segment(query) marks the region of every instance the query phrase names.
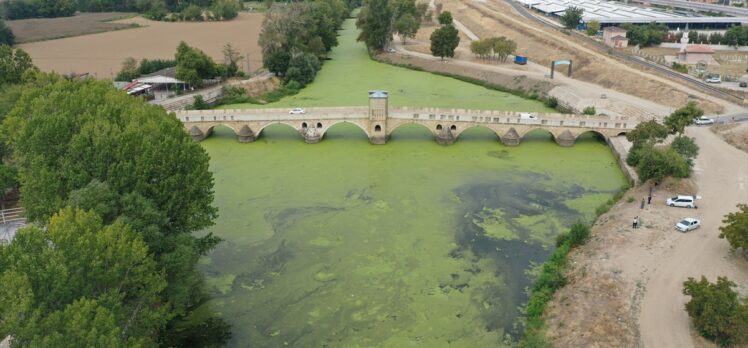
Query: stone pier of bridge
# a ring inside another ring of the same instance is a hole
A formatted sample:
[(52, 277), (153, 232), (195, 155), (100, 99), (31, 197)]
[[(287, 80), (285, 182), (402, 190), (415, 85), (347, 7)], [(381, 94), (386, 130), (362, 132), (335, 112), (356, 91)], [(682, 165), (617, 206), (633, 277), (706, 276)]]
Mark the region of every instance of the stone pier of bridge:
[(527, 113), (484, 110), (390, 107), (387, 91), (369, 91), (369, 106), (363, 107), (311, 108), (303, 114), (289, 113), (288, 109), (197, 110), (176, 112), (176, 115), (192, 138), (197, 141), (203, 140), (211, 134), (215, 126), (226, 126), (232, 129), (240, 142), (247, 143), (255, 141), (268, 125), (285, 124), (294, 128), (305, 141), (311, 144), (320, 142), (331, 127), (340, 123), (349, 123), (357, 126), (366, 134), (372, 144), (385, 144), (394, 131), (403, 125), (416, 124), (429, 129), (438, 143), (446, 145), (454, 143), (465, 130), (475, 127), (481, 127), (491, 129), (503, 144), (511, 146), (519, 145), (526, 134), (539, 129), (549, 133), (560, 146), (572, 146), (580, 135), (591, 132), (607, 140), (613, 137), (627, 133), (635, 127), (638, 122), (622, 117), (592, 116), (549, 113)]

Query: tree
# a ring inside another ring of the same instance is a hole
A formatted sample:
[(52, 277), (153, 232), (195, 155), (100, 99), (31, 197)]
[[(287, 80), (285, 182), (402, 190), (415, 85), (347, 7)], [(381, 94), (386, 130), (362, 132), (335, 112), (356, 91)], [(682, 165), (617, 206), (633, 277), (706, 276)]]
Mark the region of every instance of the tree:
[(668, 129), (664, 126), (653, 119), (649, 121), (639, 123), (632, 131), (626, 134), (626, 139), (633, 143), (635, 147), (639, 147), (646, 142), (661, 143), (668, 135)]
[(723, 43), (724, 37), (722, 33), (716, 32), (709, 35), (709, 43), (711, 44), (718, 45)]
[(0, 45), (6, 45), (11, 46), (15, 44), (15, 36), (12, 31), (0, 17)]
[(203, 20), (203, 16), (202, 9), (198, 6), (194, 4), (192, 4), (184, 8), (181, 12), (181, 17), (183, 20), (190, 21), (201, 21)]
[(685, 127), (692, 124), (695, 118), (701, 117), (704, 113), (703, 110), (699, 108), (695, 102), (691, 101), (685, 106), (676, 110), (664, 119), (665, 127), (668, 127), (670, 134), (676, 134), (682, 135), (685, 130)]
[(651, 24), (642, 25), (624, 24), (623, 28), (627, 30), (627, 37), (629, 40), (629, 45), (638, 45), (642, 47), (647, 47), (660, 44), (665, 38), (668, 32), (668, 26), (662, 24), (649, 23)]
[(448, 11), (444, 11), (439, 14), (438, 19), (439, 24), (443, 26), (450, 25), (453, 23), (453, 18), (450, 12)]
[(13, 84), (20, 83), (25, 72), (29, 70), (35, 70), (36, 68), (33, 64), (30, 56), (23, 49), (14, 49), (7, 45), (0, 44), (0, 85), (5, 84)]
[(508, 56), (516, 50), (517, 46), (515, 42), (504, 37), (498, 37), (489, 39), (493, 53), (496, 54), (501, 62), (505, 62)]
[(360, 31), (357, 41), (363, 41), (370, 50), (376, 50), (380, 51), (384, 49), (387, 44), (391, 39), (391, 28), (392, 12), (387, 0), (367, 0), (364, 5), (359, 14), (356, 24)]
[(401, 37), (403, 43), (405, 43), (407, 38), (414, 38), (419, 28), (420, 24), (412, 15), (406, 14), (398, 19), (395, 23), (395, 29)]
[[(29, 75), (29, 82), (22, 87), (22, 95), (3, 123), (2, 132), (18, 169), (24, 206), (29, 220), (44, 224), (58, 210), (69, 205), (103, 214), (105, 225), (120, 220), (129, 225), (141, 236), (168, 281), (168, 286), (160, 294), (164, 303), (168, 302), (172, 312), (179, 317), (187, 313), (200, 301), (202, 278), (196, 267), (198, 261), (220, 241), (211, 234), (198, 237), (191, 234), (212, 225), (218, 213), (213, 205), (213, 179), (209, 170), (207, 153), (186, 134), (180, 122), (164, 110), (122, 93), (105, 81), (88, 80), (72, 81), (55, 75), (36, 72)], [(95, 203), (101, 201), (107, 202), (105, 210)]]
[(492, 45), (490, 41), (485, 39), (471, 41), (470, 46), (471, 52), (481, 58), (487, 58), (491, 53), (492, 49)]
[(659, 183), (666, 177), (670, 176), (678, 178), (684, 178), (689, 176), (690, 172), (690, 168), (688, 162), (676, 152), (672, 149), (661, 149), (655, 148), (650, 144), (648, 144), (637, 150), (640, 157), (637, 168), (637, 172), (641, 181), (645, 182), (650, 179), (654, 179), (654, 181)]
[(691, 167), (693, 166), (693, 159), (695, 159), (699, 152), (699, 146), (694, 142), (694, 138), (690, 138), (686, 136), (678, 136), (673, 139), (670, 147), (674, 150), (684, 158), (685, 158)]
[(593, 20), (587, 23), (587, 35), (592, 36), (596, 35), (599, 31), (601, 27), (600, 22), (595, 20)]
[[(430, 37), (431, 44), (430, 48), (433, 56), (439, 56), (442, 60), (446, 57), (454, 57), (454, 51), (458, 45), (460, 40), (457, 30), (450, 24), (441, 27), (433, 32)], [(444, 13), (449, 13), (445, 11)]]
[(727, 214), (722, 221), (724, 225), (720, 227), (720, 238), (727, 239), (733, 249), (741, 248), (745, 251), (748, 251), (748, 204), (737, 204), (738, 211)]
[(575, 6), (571, 6), (566, 9), (564, 13), (560, 18), (561, 22), (565, 28), (569, 29), (573, 29), (577, 27), (582, 19), (583, 13), (584, 13), (584, 9)]
[(215, 17), (220, 19), (227, 20), (233, 19), (238, 16), (238, 12), (240, 8), (239, 3), (235, 0), (215, 0), (215, 1), (211, 9), (212, 12)]
[(269, 71), (273, 73), (277, 76), (281, 76), (285, 75), (288, 68), (291, 57), (290, 53), (281, 49), (277, 49), (263, 54), (263, 64)]
[(137, 346), (156, 346), (155, 335), (172, 316), (168, 304), (160, 302), (160, 294), (166, 287), (165, 276), (151, 257), (147, 246), (133, 229), (120, 221), (106, 226), (95, 213), (67, 208), (52, 216), (46, 229), (33, 226), (20, 230), (10, 245), (0, 248), (0, 281), (4, 285), (0, 291), (0, 332), (14, 336), (14, 343), (26, 346), (71, 347), (94, 346), (120, 347)]
[(212, 59), (201, 50), (188, 46), (183, 40), (177, 48), (175, 57), (176, 63), (176, 78), (193, 85), (202, 85), (204, 79), (210, 79), (216, 77), (216, 66)]
[(223, 47), (224, 63), (227, 67), (228, 73), (228, 77), (236, 76), (239, 70), (239, 66), (241, 62), (244, 58), (229, 42)]
[(210, 109), (210, 104), (203, 99), (202, 95), (197, 95), (193, 97), (193, 102), (192, 109), (197, 110), (205, 110)]
[(115, 81), (125, 81), (129, 82), (139, 77), (140, 73), (137, 60), (131, 57), (128, 57), (123, 61), (122, 68), (119, 72), (115, 78)]
[(584, 108), (583, 113), (585, 115), (595, 115), (596, 113), (596, 108), (593, 106), (588, 106)]
[(320, 63), (315, 55), (309, 53), (305, 53), (296, 56), (291, 59), (289, 63), (289, 67), (285, 76), (286, 82), (295, 81), (302, 87), (313, 81), (320, 67)]
[(697, 43), (698, 39), (698, 32), (696, 31), (689, 31), (688, 34), (689, 43)]
[(736, 284), (724, 277), (719, 277), (716, 283), (712, 284), (703, 275), (699, 281), (690, 278), (684, 283), (683, 294), (691, 296), (691, 300), (684, 305), (695, 326), (702, 336), (711, 340), (724, 347), (746, 342), (748, 338), (748, 304), (741, 303), (736, 292), (732, 289)]

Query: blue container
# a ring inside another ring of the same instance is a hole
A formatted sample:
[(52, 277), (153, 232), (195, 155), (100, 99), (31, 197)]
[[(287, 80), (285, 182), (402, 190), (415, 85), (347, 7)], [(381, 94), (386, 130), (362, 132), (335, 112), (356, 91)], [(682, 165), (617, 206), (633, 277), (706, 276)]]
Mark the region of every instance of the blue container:
[(523, 65), (527, 64), (528, 58), (525, 56), (516, 55), (515, 58), (514, 63), (517, 64)]

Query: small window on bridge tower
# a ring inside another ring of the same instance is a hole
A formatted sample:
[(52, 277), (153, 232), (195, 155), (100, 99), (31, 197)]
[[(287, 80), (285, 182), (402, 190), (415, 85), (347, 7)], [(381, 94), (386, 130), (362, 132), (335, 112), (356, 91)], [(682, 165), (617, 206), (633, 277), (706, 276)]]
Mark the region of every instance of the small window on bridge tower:
[(374, 130), (376, 131), (374, 132), (381, 132), (381, 127), (380, 125), (376, 125)]

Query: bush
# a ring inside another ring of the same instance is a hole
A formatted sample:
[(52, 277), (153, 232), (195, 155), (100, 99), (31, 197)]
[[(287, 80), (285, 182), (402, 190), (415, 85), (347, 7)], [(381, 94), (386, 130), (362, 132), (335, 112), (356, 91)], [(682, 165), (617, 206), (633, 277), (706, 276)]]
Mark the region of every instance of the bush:
[(12, 31), (1, 18), (0, 20), (0, 45), (4, 44), (5, 45), (13, 46), (15, 42), (15, 36)]
[(640, 152), (637, 170), (639, 177), (642, 182), (652, 179), (659, 183), (667, 176), (672, 176), (678, 178), (687, 178), (690, 174), (690, 167), (686, 159), (681, 156), (673, 149), (657, 149), (649, 145), (641, 148)]
[(677, 63), (678, 62), (673, 62), (672, 65), (672, 69), (678, 72), (683, 73), (688, 73), (688, 68), (686, 65)]
[(588, 226), (580, 222), (576, 222), (570, 229), (568, 239), (569, 243), (572, 248), (580, 246), (584, 244), (589, 240), (590, 234), (590, 230)]
[(194, 97), (194, 101), (192, 107), (192, 109), (197, 110), (204, 110), (209, 109), (211, 108), (210, 104), (206, 102), (202, 96), (203, 95), (197, 95), (195, 96)]
[(584, 108), (583, 113), (585, 115), (594, 115), (596, 114), (596, 110), (594, 106), (589, 106)]
[(211, 9), (214, 17), (217, 19), (229, 20), (234, 18), (238, 16), (239, 5), (236, 1), (232, 0), (216, 0)]
[(559, 103), (558, 102), (558, 98), (550, 96), (552, 97), (548, 97), (544, 102), (547, 107), (554, 108), (558, 107)]
[(704, 276), (698, 281), (691, 277), (684, 283), (683, 294), (691, 296), (691, 300), (685, 305), (687, 311), (699, 333), (704, 337), (713, 341), (723, 347), (744, 343), (748, 341), (748, 303), (741, 303), (736, 292), (731, 289), (737, 285), (724, 277), (719, 277), (716, 283), (712, 284)]
[(202, 21), (203, 19), (202, 9), (198, 6), (193, 4), (188, 6), (181, 11), (181, 17), (183, 20), (190, 21)]

